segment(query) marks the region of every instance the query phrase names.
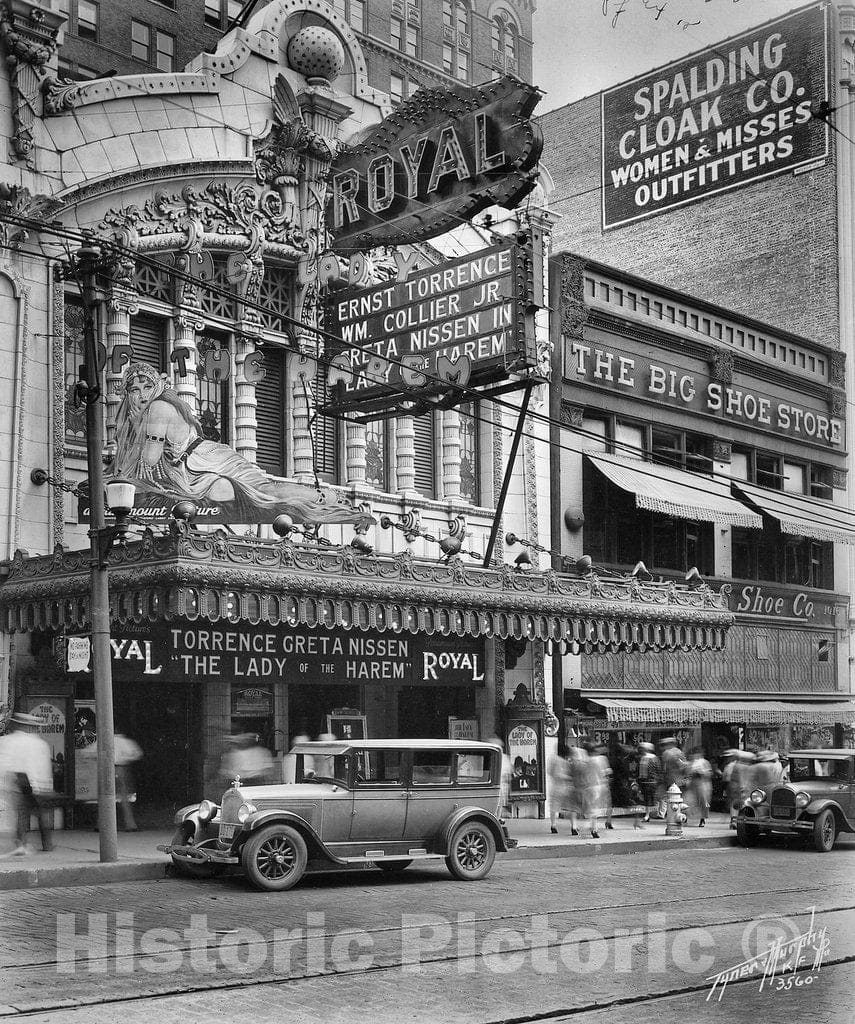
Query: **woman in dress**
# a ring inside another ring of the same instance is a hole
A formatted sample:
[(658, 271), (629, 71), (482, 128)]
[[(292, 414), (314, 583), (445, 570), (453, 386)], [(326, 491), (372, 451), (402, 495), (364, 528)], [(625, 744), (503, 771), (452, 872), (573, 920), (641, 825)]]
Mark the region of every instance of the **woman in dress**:
[(140, 492), (156, 492), (174, 500), (183, 499), (220, 505), (235, 522), (270, 522), (279, 514), (287, 514), (297, 523), (357, 523), (366, 521), (366, 514), (347, 503), (340, 503), (335, 494), (301, 484), (272, 480), (264, 472), (226, 445), (204, 438), (200, 422), (188, 405), (174, 393), (165, 376), (146, 363), (136, 362), (127, 367), (120, 390), (122, 397), (117, 413), (117, 447), (112, 474), (133, 480)]

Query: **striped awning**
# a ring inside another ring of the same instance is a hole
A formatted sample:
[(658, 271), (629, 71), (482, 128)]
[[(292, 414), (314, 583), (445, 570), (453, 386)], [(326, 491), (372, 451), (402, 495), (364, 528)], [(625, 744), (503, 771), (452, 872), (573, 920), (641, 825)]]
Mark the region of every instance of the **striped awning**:
[(698, 726), (704, 723), (720, 723), (764, 725), (814, 724), (855, 724), (855, 701), (848, 700), (819, 702), (765, 700), (749, 701), (675, 700), (643, 700), (599, 698), (592, 698), (588, 701), (605, 709), (608, 722), (616, 724), (641, 724)]
[(732, 483), (733, 494), (779, 522), (782, 532), (797, 536), (842, 543), (855, 544), (855, 512), (829, 502), (799, 494), (758, 487), (741, 481)]
[(634, 496), (638, 508), (683, 519), (759, 529), (763, 526), (762, 517), (733, 497), (728, 482), (710, 476), (696, 474), (670, 467), (604, 453), (588, 454), (589, 460), (611, 483)]

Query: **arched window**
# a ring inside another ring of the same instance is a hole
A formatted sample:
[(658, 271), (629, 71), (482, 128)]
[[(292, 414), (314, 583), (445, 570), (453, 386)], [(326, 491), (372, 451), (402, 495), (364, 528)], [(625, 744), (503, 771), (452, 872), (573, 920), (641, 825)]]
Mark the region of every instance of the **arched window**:
[(468, 0), (443, 0), (443, 68), (446, 73), (462, 81), (469, 81), (471, 72), (471, 12)]
[(500, 12), (493, 19), (491, 24), (492, 58), (493, 67), (514, 73), (518, 70), (518, 30), (516, 25), (508, 14)]

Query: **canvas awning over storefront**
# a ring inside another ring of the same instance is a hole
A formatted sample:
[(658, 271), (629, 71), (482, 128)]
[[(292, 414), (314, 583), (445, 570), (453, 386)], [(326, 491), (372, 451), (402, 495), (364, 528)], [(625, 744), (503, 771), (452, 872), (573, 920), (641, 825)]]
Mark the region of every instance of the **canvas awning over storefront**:
[(855, 701), (847, 700), (820, 702), (765, 700), (750, 701), (676, 700), (639, 700), (612, 698), (588, 698), (589, 702), (603, 708), (609, 722), (618, 725), (640, 724), (697, 726), (706, 723), (721, 723), (763, 725), (816, 724), (855, 724)]
[(809, 496), (757, 487), (740, 481), (732, 484), (733, 493), (742, 500), (746, 500), (767, 515), (777, 520), (782, 531), (793, 535), (840, 543), (855, 544), (855, 512)]
[[(211, 532), (185, 531), (162, 535), (147, 532), (142, 541), (111, 549), (109, 559), (111, 622), (116, 623), (192, 620), (282, 624), (338, 629), (540, 640), (570, 651), (721, 649), (733, 618), (725, 596), (707, 587), (693, 589), (677, 584), (546, 572), (519, 572), (505, 566), (487, 568), (459, 560), (448, 563), (418, 561), (407, 551), (391, 556), (360, 555), (351, 547), (326, 548)], [(9, 631), (86, 629), (89, 622), (89, 552), (57, 549), (53, 555), (29, 558), (18, 551), (0, 588), (0, 624)]]
[(586, 457), (611, 483), (634, 496), (638, 508), (683, 519), (762, 529), (762, 517), (735, 499), (731, 494), (729, 484), (714, 477), (691, 473), (674, 468), (608, 454), (590, 454)]

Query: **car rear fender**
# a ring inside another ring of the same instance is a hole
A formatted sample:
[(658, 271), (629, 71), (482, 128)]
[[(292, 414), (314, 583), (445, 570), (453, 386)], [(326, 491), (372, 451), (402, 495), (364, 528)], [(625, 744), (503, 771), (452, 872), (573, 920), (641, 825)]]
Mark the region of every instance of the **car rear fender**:
[(488, 811), (480, 808), (461, 808), (448, 816), (438, 831), (438, 835), (442, 851), (447, 851), (454, 831), (462, 824), (469, 821), (478, 821), (486, 825), (490, 830), (495, 840), (497, 851), (504, 852), (508, 850), (502, 826), (498, 819)]
[(249, 835), (270, 825), (277, 824), (286, 825), (298, 831), (305, 841), (310, 859), (319, 857), (337, 863), (345, 863), (338, 858), (331, 854), (312, 826), (303, 818), (295, 813), (279, 810), (260, 811), (249, 816), (242, 825), (242, 830), (239, 834), (237, 845), (242, 846)]
[(832, 800), (826, 799), (819, 799), (813, 801), (805, 808), (803, 813), (815, 818), (824, 810), (829, 809), (834, 813), (838, 830), (855, 832), (855, 822), (848, 821), (841, 807), (837, 803)]

